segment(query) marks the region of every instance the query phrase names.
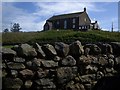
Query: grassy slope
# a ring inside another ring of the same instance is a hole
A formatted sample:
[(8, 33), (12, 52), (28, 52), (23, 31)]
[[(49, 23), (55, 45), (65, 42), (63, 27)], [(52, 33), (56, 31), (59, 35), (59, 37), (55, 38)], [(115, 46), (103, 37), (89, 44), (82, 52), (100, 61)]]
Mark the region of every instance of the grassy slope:
[(83, 32), (77, 31), (67, 30), (63, 30), (59, 31), (51, 30), (53, 31), (39, 32), (29, 32), (23, 33), (25, 32), (13, 33), (3, 33), (2, 36), (3, 44), (9, 44), (24, 43), (33, 43), (37, 42), (42, 43), (53, 42), (57, 41), (70, 42), (75, 40), (79, 40), (83, 42), (111, 42), (115, 41), (113, 42), (117, 41), (120, 42), (120, 33), (116, 32), (112, 32), (98, 31), (93, 31)]

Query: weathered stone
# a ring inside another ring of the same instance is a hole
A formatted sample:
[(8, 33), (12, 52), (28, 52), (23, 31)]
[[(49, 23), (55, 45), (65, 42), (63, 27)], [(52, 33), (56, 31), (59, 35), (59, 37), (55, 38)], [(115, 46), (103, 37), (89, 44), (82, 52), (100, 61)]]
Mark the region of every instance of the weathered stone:
[(25, 70), (20, 71), (20, 75), (25, 79), (31, 79), (32, 78), (34, 74), (31, 70), (27, 69), (23, 69)]
[(115, 65), (114, 66), (115, 70), (119, 71), (117, 72), (120, 73), (120, 56), (118, 57), (116, 57), (114, 63)]
[(9, 62), (8, 64), (8, 68), (12, 70), (18, 70), (25, 69), (25, 65), (21, 63), (17, 63)]
[(40, 67), (41, 65), (41, 59), (34, 58), (32, 62), (34, 67)]
[(59, 84), (63, 84), (63, 83), (67, 82), (76, 77), (77, 71), (77, 67), (61, 67), (57, 69), (57, 81)]
[(43, 46), (42, 47), (43, 52), (44, 51), (47, 58), (48, 59), (53, 59), (57, 54), (57, 53), (55, 49), (52, 45), (48, 44), (47, 44)]
[(84, 48), (84, 55), (86, 56), (90, 55), (90, 48), (86, 48), (88, 47)]
[(67, 56), (69, 51), (69, 45), (66, 44), (62, 42), (55, 42), (55, 48), (57, 52), (58, 56), (63, 57)]
[(35, 86), (38, 87), (40, 89), (55, 89), (56, 87), (54, 83), (53, 84), (52, 80), (43, 78), (41, 79), (39, 79), (34, 82), (38, 85)]
[(39, 68), (38, 72), (37, 70), (37, 77), (39, 78), (43, 78), (48, 76), (49, 72), (49, 70), (43, 70), (42, 68)]
[(84, 84), (85, 90), (91, 90), (92, 89), (92, 85), (90, 84)]
[(82, 83), (86, 84), (90, 84), (91, 82), (91, 80), (95, 80), (96, 76), (95, 78), (95, 74), (89, 74), (85, 75), (82, 75), (80, 78)]
[(109, 73), (113, 73), (111, 72), (115, 70), (112, 68), (105, 68), (106, 72)]
[(5, 78), (3, 81), (3, 88), (2, 86), (3, 90), (10, 90), (8, 89), (13, 90), (20, 90), (21, 86), (23, 85), (23, 81), (21, 79), (17, 78)]
[(76, 61), (73, 57), (69, 55), (70, 56), (68, 56), (62, 60), (61, 59), (61, 64), (64, 66), (72, 66), (76, 65)]
[(108, 59), (108, 65), (109, 67), (113, 67), (114, 65), (114, 60), (112, 59)]
[(13, 77), (17, 77), (18, 76), (18, 72), (15, 70), (11, 70), (11, 76)]
[(53, 60), (56, 62), (60, 61), (62, 59), (58, 56), (55, 56)]
[(81, 55), (83, 56), (79, 57), (79, 60), (77, 62), (78, 70), (81, 75), (87, 74), (86, 73), (86, 66), (91, 64), (93, 60), (94, 59), (90, 56), (86, 56), (88, 57)]
[(72, 81), (71, 81), (66, 85), (65, 90), (85, 90), (84, 86), (83, 85), (79, 83), (75, 83)]
[(27, 89), (31, 88), (31, 87), (33, 83), (31, 80), (26, 80), (28, 81), (25, 81), (24, 87)]
[(110, 54), (108, 54), (108, 58), (110, 59), (114, 59), (115, 58), (114, 55)]
[(6, 77), (7, 73), (6, 70), (2, 70), (2, 78)]
[(102, 78), (103, 76), (104, 78), (104, 76), (103, 72), (99, 71), (98, 71), (96, 75), (96, 79), (98, 80)]
[(91, 64), (92, 60), (93, 61), (92, 57), (88, 56), (88, 57), (81, 55), (83, 56), (79, 57), (78, 65), (79, 64), (83, 64), (87, 65)]
[(51, 68), (58, 67), (58, 62), (55, 62), (51, 60), (42, 60), (41, 63), (43, 66), (43, 67), (47, 68)]
[(40, 58), (45, 58), (46, 55), (45, 54), (43, 50), (42, 51), (42, 46), (40, 46), (37, 42), (33, 47), (35, 48), (37, 52), (37, 56)]
[(14, 55), (16, 55), (16, 52), (13, 50), (9, 48), (2, 48), (2, 54), (9, 55), (9, 54)]
[(91, 67), (91, 65), (87, 65), (85, 69), (86, 69), (85, 73), (86, 71), (86, 74), (92, 74), (97, 72), (98, 68), (97, 67), (92, 65)]
[(101, 49), (101, 53), (104, 54), (112, 54), (113, 53), (113, 49), (111, 45), (109, 44), (105, 44), (101, 43), (98, 45)]
[(37, 53), (33, 47), (28, 44), (20, 44), (22, 45), (18, 45), (20, 46), (15, 48), (17, 49), (15, 49), (17, 53), (18, 56), (25, 57), (29, 57), (27, 56), (32, 57), (38, 56), (37, 55)]
[(41, 65), (41, 59), (34, 58), (33, 60), (26, 62), (26, 66), (30, 69), (33, 70), (37, 70)]
[(96, 57), (92, 57), (92, 59), (91, 64), (96, 65), (98, 65), (99, 61), (98, 63), (98, 58)]
[(99, 57), (99, 60), (98, 58), (99, 65), (104, 66), (105, 66), (109, 63), (108, 62), (104, 57)]
[(75, 41), (77, 42), (72, 42), (74, 43), (70, 44), (69, 49), (70, 49), (69, 54), (73, 56), (74, 57), (78, 57), (82, 55), (84, 53), (83, 46), (82, 46), (80, 41)]
[[(86, 55), (97, 55), (101, 53), (101, 49), (96, 44), (87, 44), (84, 46), (84, 50), (86, 50), (86, 52), (85, 53)], [(86, 49), (87, 49), (87, 50)]]
[(2, 63), (2, 69), (5, 69), (6, 68), (6, 64), (4, 63)]
[(115, 65), (120, 65), (120, 57), (116, 57), (115, 60)]
[(14, 59), (14, 57), (16, 54), (16, 52), (9, 48), (2, 48), (2, 59), (5, 60), (10, 60), (10, 61)]
[(119, 56), (120, 56), (120, 42), (111, 42), (110, 45), (112, 46), (113, 50), (113, 54)]
[(15, 59), (14, 57), (14, 62), (19, 63), (24, 63), (25, 61), (25, 59), (23, 58), (16, 57)]

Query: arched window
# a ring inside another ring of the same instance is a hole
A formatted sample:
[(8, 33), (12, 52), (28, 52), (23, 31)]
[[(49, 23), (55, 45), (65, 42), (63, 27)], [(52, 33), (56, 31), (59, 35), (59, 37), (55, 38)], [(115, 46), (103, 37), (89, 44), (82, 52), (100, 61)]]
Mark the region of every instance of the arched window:
[(67, 22), (68, 21), (64, 20), (64, 29), (68, 28), (67, 27)]

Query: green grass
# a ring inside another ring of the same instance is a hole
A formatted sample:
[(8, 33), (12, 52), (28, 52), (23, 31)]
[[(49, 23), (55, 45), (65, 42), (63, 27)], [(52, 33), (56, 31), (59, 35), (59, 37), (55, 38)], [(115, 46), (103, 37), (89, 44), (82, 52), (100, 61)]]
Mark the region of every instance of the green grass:
[(115, 41), (120, 42), (120, 33), (116, 32), (99, 31), (92, 31), (92, 30), (87, 32), (83, 32), (70, 30), (62, 30), (58, 31), (54, 30), (49, 30), (51, 31), (39, 32), (26, 32), (10, 33), (3, 33), (2, 36), (2, 40), (3, 44), (8, 44), (6, 45), (10, 44), (9, 45), (21, 43), (30, 43), (30, 44), (38, 42), (39, 43), (53, 43), (57, 41), (68, 42), (72, 42), (76, 40), (80, 40), (82, 42), (117, 42)]

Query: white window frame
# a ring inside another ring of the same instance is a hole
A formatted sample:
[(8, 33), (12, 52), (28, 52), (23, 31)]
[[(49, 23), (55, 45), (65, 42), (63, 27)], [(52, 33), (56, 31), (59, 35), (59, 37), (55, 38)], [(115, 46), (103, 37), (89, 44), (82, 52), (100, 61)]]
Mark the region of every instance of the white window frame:
[(74, 17), (72, 21), (74, 22), (72, 23), (75, 23), (76, 19)]
[(64, 29), (67, 29), (67, 20), (64, 20)]
[(73, 25), (73, 28), (75, 28), (75, 25)]

